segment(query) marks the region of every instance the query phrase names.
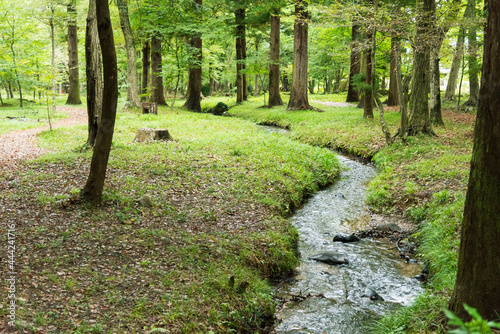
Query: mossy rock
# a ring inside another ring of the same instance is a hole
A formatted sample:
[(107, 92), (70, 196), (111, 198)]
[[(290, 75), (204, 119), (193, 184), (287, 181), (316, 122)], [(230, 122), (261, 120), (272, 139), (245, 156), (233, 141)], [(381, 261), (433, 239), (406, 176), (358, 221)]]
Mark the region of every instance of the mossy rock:
[(208, 113), (211, 113), (215, 115), (220, 116), (222, 115), (229, 110), (229, 108), (225, 103), (221, 102), (220, 101), (217, 105), (207, 110)]

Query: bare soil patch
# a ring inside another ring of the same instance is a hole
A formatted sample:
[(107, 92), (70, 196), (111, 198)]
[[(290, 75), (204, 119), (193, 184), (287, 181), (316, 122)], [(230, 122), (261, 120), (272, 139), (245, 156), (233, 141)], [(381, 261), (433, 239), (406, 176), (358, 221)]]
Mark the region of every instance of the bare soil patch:
[[(39, 156), (46, 151), (37, 146), (36, 136), (41, 132), (49, 129), (49, 125), (25, 130), (19, 130), (10, 132), (0, 135), (0, 168), (3, 169), (9, 168), (19, 160), (30, 160)], [(69, 107), (63, 106), (65, 107), (57, 107), (57, 111), (62, 112), (68, 115), (68, 118), (60, 120), (52, 124), (53, 128), (83, 124), (87, 123), (87, 116), (86, 109), (82, 108)]]

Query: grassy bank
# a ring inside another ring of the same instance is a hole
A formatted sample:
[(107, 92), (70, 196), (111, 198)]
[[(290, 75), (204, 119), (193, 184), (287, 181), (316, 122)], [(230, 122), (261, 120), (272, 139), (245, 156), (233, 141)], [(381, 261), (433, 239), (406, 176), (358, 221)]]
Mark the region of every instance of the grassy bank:
[[(389, 147), (384, 146), (384, 141), (378, 120), (378, 111), (374, 120), (362, 119), (362, 110), (354, 107), (329, 107), (318, 102), (311, 105), (324, 110), (320, 113), (311, 111), (286, 111), (284, 106), (271, 109), (257, 107), (263, 103), (255, 100), (230, 109), (230, 114), (264, 124), (272, 124), (292, 129), (292, 138), (317, 146), (341, 150), (354, 155), (370, 158), (376, 163), (379, 173), (369, 185), (368, 202), (372, 209), (388, 215), (402, 215), (415, 223), (421, 257), (430, 267), (431, 276), (426, 294), (420, 297), (415, 304), (381, 320), (373, 331), (377, 333), (419, 333), (443, 330), (441, 308), (445, 307), (453, 286), (456, 273), (458, 241), (472, 146), (474, 115), (461, 113), (443, 112), (445, 125), (433, 127), (438, 137), (421, 136), (408, 138), (406, 144), (398, 141)], [(398, 131), (399, 113), (386, 109), (385, 118), (393, 134)], [(343, 95), (313, 96), (309, 100), (342, 102)]]
[[(72, 201), (87, 178), (91, 152), (82, 150), (87, 131), (85, 125), (43, 132), (39, 137), (39, 145), (53, 151), (38, 160), (22, 164), (18, 170), (0, 172), (0, 213), (2, 241), (6, 242), (6, 224), (15, 224), (18, 308), (16, 313), (17, 327), (24, 332), (51, 333), (144, 333), (153, 328), (164, 328), (170, 333), (197, 333), (256, 332), (264, 320), (272, 318), (275, 308), (271, 287), (265, 279), (290, 271), (296, 264), (297, 233), (285, 217), (309, 195), (335, 179), (340, 170), (333, 152), (259, 130), (250, 122), (235, 118), (198, 114), (160, 107), (159, 116), (119, 111), (102, 206), (94, 207)], [(136, 130), (144, 127), (169, 129), (174, 141), (146, 144), (132, 144)], [(7, 311), (3, 304), (1, 310), (4, 320)], [(143, 200), (146, 194), (152, 203)]]

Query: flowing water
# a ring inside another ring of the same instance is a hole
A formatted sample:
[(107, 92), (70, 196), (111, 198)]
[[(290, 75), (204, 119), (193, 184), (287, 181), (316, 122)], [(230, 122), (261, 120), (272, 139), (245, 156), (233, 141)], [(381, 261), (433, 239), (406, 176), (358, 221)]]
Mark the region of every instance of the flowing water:
[[(287, 299), (297, 296), (313, 295), (303, 301), (286, 303), (276, 316), (281, 320), (275, 327), (273, 333), (299, 333), (358, 334), (367, 333), (367, 327), (374, 318), (381, 316), (389, 310), (411, 303), (423, 289), (420, 283), (412, 277), (421, 272), (421, 266), (417, 264), (407, 264), (400, 258), (394, 244), (385, 241), (365, 239), (355, 243), (333, 242), (333, 237), (340, 232), (352, 232), (366, 228), (370, 219), (365, 202), (366, 183), (377, 174), (373, 167), (339, 155), (339, 160), (345, 169), (335, 184), (313, 196), (303, 207), (295, 212), (292, 220), (300, 235), (299, 248), (301, 259), (296, 275), (288, 283), (282, 283), (278, 290), (278, 295)], [(340, 259), (348, 259), (348, 265), (333, 266), (308, 259), (314, 255), (326, 251), (335, 252)], [(367, 288), (374, 289), (385, 301), (375, 301), (363, 296)]]

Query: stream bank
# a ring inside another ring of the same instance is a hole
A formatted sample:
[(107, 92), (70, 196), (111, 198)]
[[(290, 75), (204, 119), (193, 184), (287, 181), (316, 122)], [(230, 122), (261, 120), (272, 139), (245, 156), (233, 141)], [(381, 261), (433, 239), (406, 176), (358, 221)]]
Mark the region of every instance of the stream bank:
[[(333, 242), (334, 237), (340, 233), (354, 234), (359, 231), (374, 231), (373, 224), (379, 225), (385, 220), (380, 216), (371, 216), (366, 205), (366, 184), (377, 174), (373, 166), (339, 155), (339, 159), (344, 169), (338, 181), (331, 186), (317, 193), (295, 212), (291, 219), (294, 226), (298, 229), (300, 238), (299, 249), (301, 260), (294, 276), (279, 283), (276, 296), (284, 302), (276, 314), (278, 321), (272, 333), (327, 333), (352, 334), (366, 332), (366, 327), (375, 319), (396, 308), (409, 305), (423, 290), (420, 282), (413, 277), (422, 272), (422, 266), (417, 263), (406, 263), (393, 243), (386, 240), (367, 237), (353, 243)], [(335, 255), (335, 259), (346, 264), (334, 265), (325, 263), (312, 259), (319, 254)], [(282, 134), (286, 134), (287, 130), (265, 126), (266, 131)]]

